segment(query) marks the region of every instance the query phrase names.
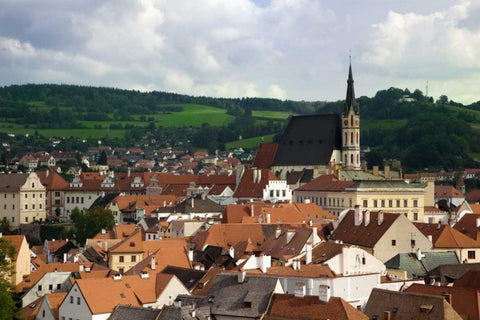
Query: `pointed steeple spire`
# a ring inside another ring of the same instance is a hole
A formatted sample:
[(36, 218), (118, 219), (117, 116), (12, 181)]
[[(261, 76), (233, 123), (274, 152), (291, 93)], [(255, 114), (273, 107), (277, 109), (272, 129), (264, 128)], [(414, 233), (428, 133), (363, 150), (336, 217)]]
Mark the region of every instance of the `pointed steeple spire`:
[[(351, 57), (350, 55), (349, 76), (348, 74), (347, 87), (346, 102), (346, 106), (345, 110), (347, 114), (350, 110), (350, 109), (354, 107), (356, 103), (355, 100), (354, 83), (352, 71), (351, 61)], [(354, 111), (356, 111), (355, 108)]]

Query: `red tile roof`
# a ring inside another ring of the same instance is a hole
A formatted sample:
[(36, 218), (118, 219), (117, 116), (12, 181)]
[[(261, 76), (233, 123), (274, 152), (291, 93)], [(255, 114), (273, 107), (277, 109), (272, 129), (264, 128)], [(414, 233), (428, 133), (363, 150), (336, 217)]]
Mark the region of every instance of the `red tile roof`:
[(42, 184), (46, 187), (47, 191), (62, 191), (68, 187), (69, 185), (67, 181), (56, 172), (54, 170), (50, 170), (49, 172), (48, 170), (48, 177), (47, 175), (47, 171), (37, 171), (36, 173), (40, 180)]
[(435, 248), (480, 248), (480, 241), (475, 240), (467, 236), (455, 229), (447, 225), (432, 224), (415, 222), (414, 224), (425, 236), (432, 235), (433, 244)]
[(453, 198), (463, 198), (464, 196), (463, 194), (452, 186), (438, 185), (436, 186), (435, 187), (435, 197), (440, 198), (444, 197)]
[[(274, 181), (278, 180), (274, 174), (270, 171), (266, 169), (245, 169), (240, 182), (236, 190), (235, 189), (234, 197), (239, 198), (263, 198), (263, 191), (268, 183), (270, 181)], [(258, 172), (260, 175), (258, 180), (254, 182), (254, 177)]]
[(339, 320), (343, 319), (347, 320), (365, 320), (369, 319), (366, 315), (359, 311), (340, 297), (331, 297), (328, 302), (321, 301), (317, 296), (313, 296), (295, 297), (294, 295), (280, 294), (274, 294), (268, 311), (264, 319), (269, 320), (309, 319), (316, 319), (321, 320), (334, 319)]
[(480, 227), (477, 227), (477, 219), (480, 219), (480, 214), (466, 214), (452, 227), (456, 230), (468, 236), (473, 239), (478, 240), (480, 240)]
[(278, 143), (261, 143), (258, 148), (256, 154), (255, 158), (253, 162), (252, 166), (261, 169), (269, 169), (273, 163), (278, 147)]

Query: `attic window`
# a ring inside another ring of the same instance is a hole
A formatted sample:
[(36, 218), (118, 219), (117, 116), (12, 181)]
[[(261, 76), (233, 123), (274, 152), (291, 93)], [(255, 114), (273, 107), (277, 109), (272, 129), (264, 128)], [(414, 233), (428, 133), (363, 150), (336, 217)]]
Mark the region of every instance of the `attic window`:
[(135, 242), (130, 242), (130, 247), (135, 247)]
[(120, 297), (122, 298), (126, 298), (127, 297), (123, 294), (125, 293), (120, 293)]
[(424, 313), (430, 313), (432, 311), (433, 307), (433, 305), (422, 304), (421, 306), (420, 304), (420, 311)]

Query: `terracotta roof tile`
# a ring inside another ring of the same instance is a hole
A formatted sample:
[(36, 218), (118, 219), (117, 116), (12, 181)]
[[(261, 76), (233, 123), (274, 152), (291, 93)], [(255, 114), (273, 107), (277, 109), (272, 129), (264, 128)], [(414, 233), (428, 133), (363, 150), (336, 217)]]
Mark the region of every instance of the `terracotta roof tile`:
[(435, 248), (480, 248), (480, 241), (475, 240), (465, 235), (459, 231), (447, 225), (432, 224), (415, 222), (414, 224), (425, 236), (432, 235), (433, 244)]
[[(274, 181), (278, 180), (274, 174), (270, 171), (266, 169), (245, 169), (240, 182), (236, 190), (235, 189), (234, 197), (241, 198), (263, 198), (263, 191), (268, 183), (270, 181)], [(260, 176), (258, 180), (254, 182), (254, 176), (255, 172), (259, 172)]]
[(40, 180), (42, 184), (46, 187), (47, 191), (61, 190), (62, 191), (68, 187), (69, 185), (67, 181), (56, 172), (54, 170), (50, 170), (47, 177), (47, 171), (37, 171), (36, 173)]
[(258, 148), (253, 163), (253, 167), (256, 167), (262, 169), (269, 169), (273, 163), (278, 148), (278, 144), (276, 143), (261, 143)]
[[(478, 240), (480, 240), (480, 227), (477, 227), (477, 219), (480, 219), (480, 214), (466, 214), (452, 227), (456, 230), (468, 236), (473, 239)], [(474, 205), (470, 205), (471, 207)]]
[(439, 198), (443, 197), (454, 198), (452, 197), (459, 198), (464, 198), (464, 195), (459, 191), (452, 186), (437, 185), (436, 187), (435, 185), (435, 197)]
[(25, 239), (25, 244), (28, 248), (28, 244), (24, 235), (4, 235), (3, 238), (11, 242), (12, 245), (15, 249), (15, 256), (13, 259), (14, 261), (17, 260), (18, 255), (22, 244)]
[(320, 300), (317, 296), (313, 296), (295, 297), (294, 295), (280, 294), (274, 294), (270, 307), (265, 317), (266, 320), (281, 320), (298, 319), (316, 319), (320, 320), (333, 319), (339, 320), (343, 319), (354, 320), (365, 320), (369, 319), (366, 315), (356, 309), (341, 298), (335, 297), (331, 297), (328, 303)]
[(53, 312), (55, 317), (55, 319), (59, 319), (59, 307), (62, 302), (67, 294), (67, 292), (62, 292), (58, 293), (52, 293), (48, 294), (45, 296), (48, 300), (49, 305)]

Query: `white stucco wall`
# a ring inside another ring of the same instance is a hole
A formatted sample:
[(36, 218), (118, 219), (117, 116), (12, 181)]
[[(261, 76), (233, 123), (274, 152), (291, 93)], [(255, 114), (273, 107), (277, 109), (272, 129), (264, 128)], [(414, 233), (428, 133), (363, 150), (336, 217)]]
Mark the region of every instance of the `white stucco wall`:
[[(81, 320), (92, 320), (93, 318), (91, 312), (76, 283), (75, 283), (70, 290), (67, 295), (63, 302), (59, 308), (59, 318), (65, 317), (65, 319), (69, 319), (69, 318)], [(98, 319), (107, 319), (109, 314), (105, 317), (101, 317)], [(77, 304), (77, 298), (80, 297), (80, 304)], [(70, 303), (70, 297), (73, 297), (73, 303)]]

